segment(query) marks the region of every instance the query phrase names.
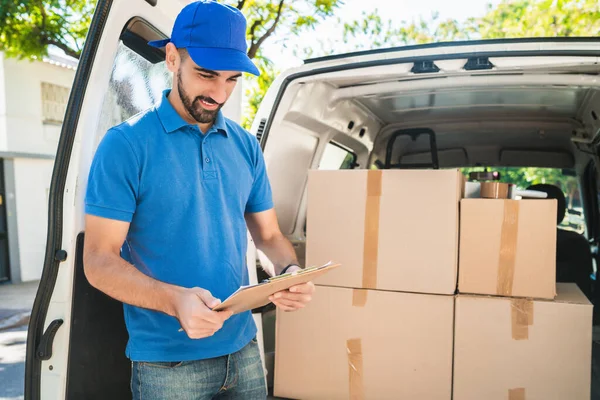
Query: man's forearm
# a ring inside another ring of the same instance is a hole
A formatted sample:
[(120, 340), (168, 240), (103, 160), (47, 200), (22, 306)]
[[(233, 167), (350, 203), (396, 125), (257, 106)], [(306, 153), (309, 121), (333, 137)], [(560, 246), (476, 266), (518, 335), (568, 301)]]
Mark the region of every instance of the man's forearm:
[(86, 276), (91, 285), (111, 297), (124, 303), (143, 308), (159, 311), (175, 317), (175, 298), (184, 288), (156, 280), (144, 274), (120, 257), (111, 253), (104, 253), (92, 252), (84, 257), (85, 272)]
[(279, 275), (284, 268), (290, 264), (298, 264), (296, 253), (292, 244), (283, 234), (282, 234), (256, 244), (258, 249), (261, 250), (274, 265), (276, 275)]

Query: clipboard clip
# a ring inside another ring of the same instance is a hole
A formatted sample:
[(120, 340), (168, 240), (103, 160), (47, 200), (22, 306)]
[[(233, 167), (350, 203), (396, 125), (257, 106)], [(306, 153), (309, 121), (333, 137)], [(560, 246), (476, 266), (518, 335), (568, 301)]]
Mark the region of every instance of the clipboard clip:
[(287, 273), (268, 278), (261, 281), (260, 284), (264, 284), (273, 282), (283, 278), (299, 275), (300, 275), (317, 270), (322, 269), (333, 264), (330, 260), (329, 262), (323, 265), (307, 268), (302, 269)]

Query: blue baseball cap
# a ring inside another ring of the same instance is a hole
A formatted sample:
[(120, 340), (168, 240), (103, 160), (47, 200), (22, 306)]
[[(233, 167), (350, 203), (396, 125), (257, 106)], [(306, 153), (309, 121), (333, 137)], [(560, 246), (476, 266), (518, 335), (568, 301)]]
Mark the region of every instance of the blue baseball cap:
[(259, 71), (247, 55), (246, 32), (246, 20), (242, 13), (236, 8), (209, 0), (199, 0), (191, 3), (184, 7), (175, 20), (171, 38), (148, 42), (151, 46), (159, 48), (166, 46), (170, 41), (178, 48), (185, 48), (194, 62), (199, 66), (208, 70), (223, 71), (233, 71), (246, 72), (256, 75), (260, 75)]

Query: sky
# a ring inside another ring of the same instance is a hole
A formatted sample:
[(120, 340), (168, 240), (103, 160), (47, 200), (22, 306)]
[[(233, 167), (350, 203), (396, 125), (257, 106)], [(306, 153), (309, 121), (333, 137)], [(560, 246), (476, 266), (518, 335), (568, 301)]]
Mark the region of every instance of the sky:
[[(369, 12), (377, 8), (380, 15), (399, 22), (418, 20), (419, 16), (429, 20), (434, 12), (438, 11), (440, 21), (451, 18), (462, 21), (470, 17), (476, 17), (484, 15), (487, 10), (487, 4), (497, 5), (502, 0), (360, 0), (344, 0), (344, 5), (335, 13), (345, 22), (350, 22), (360, 18), (363, 11)], [(291, 49), (295, 47), (302, 47), (320, 37), (335, 37), (341, 35), (341, 29), (337, 26), (336, 17), (323, 22), (312, 32), (308, 32), (300, 36), (287, 41), (288, 50), (282, 48), (281, 41), (276, 39), (266, 41), (263, 48), (265, 55), (273, 61), (281, 71), (301, 64), (302, 60), (295, 57)]]

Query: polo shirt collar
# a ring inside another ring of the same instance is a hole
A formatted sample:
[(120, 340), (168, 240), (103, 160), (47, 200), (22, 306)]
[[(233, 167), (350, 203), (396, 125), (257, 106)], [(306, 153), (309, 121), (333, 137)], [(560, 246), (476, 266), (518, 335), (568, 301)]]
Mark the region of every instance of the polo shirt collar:
[[(163, 93), (158, 105), (156, 106), (156, 110), (163, 127), (167, 133), (173, 133), (186, 126), (197, 128), (197, 125), (187, 123), (172, 106), (167, 97), (172, 89), (166, 89)], [(219, 132), (228, 137), (227, 129), (224, 117), (220, 109), (213, 125), (207, 133), (210, 133), (214, 131)]]

